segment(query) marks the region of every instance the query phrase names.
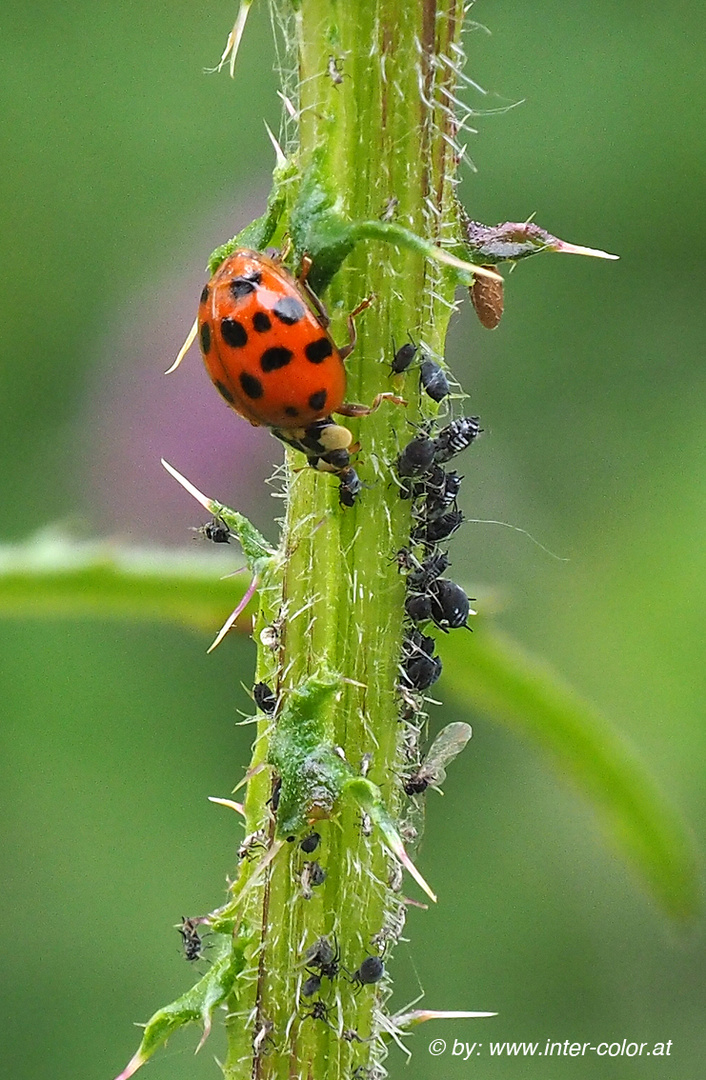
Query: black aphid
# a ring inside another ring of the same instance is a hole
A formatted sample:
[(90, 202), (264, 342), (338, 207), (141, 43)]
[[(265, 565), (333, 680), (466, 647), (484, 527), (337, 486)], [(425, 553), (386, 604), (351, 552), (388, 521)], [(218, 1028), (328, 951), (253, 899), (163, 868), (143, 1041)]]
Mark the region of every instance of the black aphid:
[(320, 974), (312, 973), (305, 981), (302, 986), (302, 995), (305, 997), (310, 997), (319, 992), (321, 986), (322, 978)]
[(468, 447), (481, 432), (478, 417), (460, 417), (439, 431), (435, 440), (435, 452), (434, 459), (436, 463), (443, 464)]
[(431, 582), (427, 595), (430, 601), (430, 617), (440, 629), (447, 630), (466, 626), (470, 611), (470, 600), (464, 590), (453, 581), (443, 578), (439, 578)]
[(313, 1003), (312, 1007), (308, 1012), (304, 1013), (304, 1018), (310, 1018), (316, 1020), (322, 1020), (331, 1027), (331, 1025), (328, 1018), (331, 1012), (332, 1006), (328, 1005), (321, 1001)]
[(403, 373), (411, 364), (416, 354), (418, 346), (411, 342), (408, 342), (396, 351), (395, 355), (391, 363), (391, 374), (395, 375)]
[(443, 551), (436, 551), (430, 555), (410, 573), (407, 580), (410, 588), (423, 592), (427, 590), (431, 582), (438, 578), (450, 566), (450, 560), (447, 553)]
[(460, 527), (464, 519), (463, 511), (458, 510), (451, 510), (419, 525), (414, 534), (416, 540), (429, 544), (435, 544), (449, 537)]
[(363, 960), (356, 972), (349, 976), (351, 982), (357, 985), (358, 989), (365, 985), (371, 985), (380, 981), (384, 975), (385, 969), (384, 964), (381, 958), (377, 956), (369, 956)]
[(463, 477), (454, 471), (447, 473), (439, 466), (435, 466), (441, 471), (441, 483), (434, 486), (430, 483), (427, 488), (426, 516), (428, 520), (442, 515), (457, 499)]
[(204, 945), (202, 936), (198, 932), (198, 921), (182, 917), (181, 925), (176, 927), (182, 938), (182, 944), (186, 961), (193, 962), (199, 960), (203, 954)]
[(427, 395), (436, 402), (440, 402), (450, 393), (450, 389), (447, 377), (443, 369), (434, 360), (427, 359), (422, 362), (420, 370), (420, 378), (421, 384)]
[(307, 836), (301, 840), (300, 845), (301, 850), (307, 854), (313, 853), (319, 845), (321, 838), (318, 832), (313, 831)]
[(207, 540), (217, 544), (225, 544), (230, 542), (231, 533), (225, 522), (220, 518), (214, 517), (211, 522), (207, 523), (198, 530)]
[(340, 487), (339, 492), (339, 501), (342, 506), (348, 507), (352, 507), (363, 488), (363, 484), (355, 470), (351, 465), (339, 472)]
[(404, 447), (397, 460), (397, 471), (400, 477), (408, 477), (417, 476), (426, 471), (433, 463), (437, 449), (437, 441), (423, 434), (414, 438)]
[(409, 618), (414, 622), (422, 622), (428, 620), (432, 617), (432, 601), (430, 596), (424, 593), (412, 593), (405, 598), (405, 611)]
[(421, 794), (430, 786), (437, 786), (444, 782), (446, 767), (465, 747), (472, 735), (472, 729), (467, 723), (455, 722), (444, 727), (434, 739), (423, 763), (416, 771), (403, 779), (403, 789), (407, 795)]
[(420, 691), (426, 690), (436, 682), (442, 673), (442, 662), (440, 658), (420, 651), (413, 655), (409, 655), (404, 658), (402, 664), (402, 685)]
[(270, 687), (265, 682), (259, 682), (253, 686), (253, 697), (257, 706), (265, 713), (270, 715), (274, 712), (276, 705), (276, 697)]

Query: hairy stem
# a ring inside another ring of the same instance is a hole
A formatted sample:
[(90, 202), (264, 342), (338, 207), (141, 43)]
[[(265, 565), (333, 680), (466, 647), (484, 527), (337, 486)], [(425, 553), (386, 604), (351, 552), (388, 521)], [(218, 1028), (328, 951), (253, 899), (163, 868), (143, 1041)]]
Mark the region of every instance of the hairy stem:
[[(400, 500), (391, 466), (419, 418), (418, 372), (390, 379), (391, 342), (403, 343), (411, 335), (440, 357), (453, 302), (454, 280), (416, 253), (365, 241), (354, 247), (326, 293), (336, 339), (343, 343), (345, 317), (367, 294), (374, 302), (359, 318), (357, 345), (348, 363), (349, 400), (370, 403), (378, 392), (393, 389), (411, 400), (408, 410), (388, 403), (352, 427), (361, 448), (355, 467), (367, 487), (353, 508), (340, 508), (336, 479), (303, 467), (301, 455), (289, 451), (289, 497), (282, 541), (283, 571), (265, 598), (257, 629), (263, 638), (257, 676), (271, 683), (280, 702), (274, 724), (282, 723), (287, 702), (318, 678), (333, 684), (311, 707), (320, 744), (338, 748), (353, 773), (370, 754), (369, 780), (381, 789), (387, 813), (394, 819), (399, 810), (399, 665), (403, 631), (404, 586), (393, 555), (410, 540), (410, 503)], [(378, 1017), (389, 991), (388, 978), (357, 988), (340, 972), (305, 999), (305, 951), (324, 935), (340, 950), (340, 966), (353, 974), (368, 955), (380, 955), (400, 932), (404, 908), (388, 884), (390, 857), (387, 843), (353, 799), (341, 795), (331, 810), (316, 805), (311, 815), (322, 840), (315, 856), (303, 854), (299, 840), (277, 837), (264, 803), (271, 793), (271, 773), (267, 769), (250, 780), (246, 804), (248, 832), (263, 828), (274, 848), (239, 877), (240, 901), (234, 931), (245, 951), (246, 965), (229, 1004), (229, 1049), (224, 1071), (227, 1078), (350, 1077), (358, 1067), (377, 1068), (385, 1053)], [(458, 242), (453, 185), (459, 155), (449, 98), (456, 77), (463, 6), (458, 0), (302, 0), (295, 8), (300, 134), (298, 165), (302, 182), (324, 189), (337, 210), (353, 222), (394, 215), (397, 222), (440, 245)], [(266, 760), (273, 722), (262, 718), (253, 766)], [(326, 872), (324, 883), (311, 887), (305, 865), (315, 859)], [(299, 186), (290, 188), (290, 212), (294, 212)]]

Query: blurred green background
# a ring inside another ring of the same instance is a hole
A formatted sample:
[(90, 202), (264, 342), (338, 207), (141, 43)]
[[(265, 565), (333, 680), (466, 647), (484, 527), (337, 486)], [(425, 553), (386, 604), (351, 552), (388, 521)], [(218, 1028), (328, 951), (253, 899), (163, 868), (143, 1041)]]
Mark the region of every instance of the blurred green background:
[[(704, 353), (704, 8), (695, 4), (648, 9), (640, 3), (486, 2), (471, 12), (493, 31), (468, 35), (469, 73), (492, 93), (473, 100), (480, 110), (527, 99), (506, 115), (479, 117), (462, 196), (471, 215), (490, 223), (529, 216), (562, 238), (620, 253), (619, 264), (550, 256), (520, 266), (507, 283), (506, 318), (493, 335), (482, 330), (469, 309), (455, 319), (449, 357), (488, 433), (465, 466), (462, 506), (470, 517), (505, 520), (526, 529), (566, 562), (552, 558), (516, 531), (470, 523), (452, 548), (455, 578), (503, 597), (498, 623), (552, 663), (615, 722), (704, 843), (706, 808), (704, 721), (706, 573), (706, 369)], [(276, 510), (262, 484), (279, 452), (265, 433), (240, 424), (222, 408), (193, 356), (170, 381), (161, 377), (191, 323), (207, 254), (263, 207), (272, 157), (262, 118), (277, 126), (278, 112), (268, 17), (261, 4), (253, 10), (235, 82), (203, 71), (217, 61), (236, 10), (234, 3), (66, 0), (62, 3), (5, 1), (0, 12), (3, 167), (0, 177), (2, 348), (0, 403), (0, 535), (9, 542), (51, 525), (131, 541), (188, 544), (199, 514), (157, 464), (162, 453), (205, 490), (240, 506), (266, 528)], [(190, 985), (173, 922), (219, 903), (240, 833), (229, 814), (205, 800), (230, 791), (248, 757), (249, 729), (235, 727), (251, 676), (253, 647), (235, 639), (207, 658), (209, 636), (150, 626), (28, 619), (0, 622), (3, 827), (2, 912), (8, 929), (0, 981), (5, 1029), (0, 1074), (14, 1078), (114, 1077), (138, 1044), (138, 1022)], [(495, 1021), (428, 1024), (414, 1037), (414, 1077), (700, 1079), (706, 1058), (703, 927), (672, 928), (604, 843), (590, 812), (535, 749), (477, 715), (472, 746), (450, 770), (444, 801), (431, 794), (421, 867), (442, 898), (435, 911), (410, 913), (408, 937), (395, 956), (398, 1006), (425, 990), (428, 1008), (497, 1009)], [(426, 1046), (433, 1039), (673, 1041), (670, 1059), (431, 1059)], [(195, 1031), (176, 1036), (148, 1067), (154, 1079), (217, 1077), (218, 1035), (194, 1059)], [(433, 723), (464, 718), (462, 703), (447, 701)], [(389, 1068), (399, 1076), (404, 1060), (395, 1050)]]

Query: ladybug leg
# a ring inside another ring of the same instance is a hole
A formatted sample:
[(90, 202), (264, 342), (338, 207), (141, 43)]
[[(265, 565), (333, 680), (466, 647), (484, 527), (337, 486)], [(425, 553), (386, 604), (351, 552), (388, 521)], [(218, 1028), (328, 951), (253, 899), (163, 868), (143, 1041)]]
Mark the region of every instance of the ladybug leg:
[(408, 401), (389, 392), (378, 393), (370, 406), (354, 403), (343, 403), (337, 410), (339, 414), (350, 417), (360, 417), (369, 415), (378, 409), (383, 400), (389, 400), (394, 404), (404, 406), (408, 406)]
[(313, 261), (309, 255), (303, 255), (301, 269), (297, 279), (298, 283), (312, 304), (323, 328), (327, 329), (330, 324), (330, 319), (326, 307), (308, 283), (307, 278), (312, 265)]
[(357, 335), (354, 321), (356, 316), (371, 305), (375, 296), (370, 296), (363, 299), (353, 311), (349, 314), (348, 319), (349, 343), (338, 349), (341, 360), (345, 360), (353, 350), (355, 346)]

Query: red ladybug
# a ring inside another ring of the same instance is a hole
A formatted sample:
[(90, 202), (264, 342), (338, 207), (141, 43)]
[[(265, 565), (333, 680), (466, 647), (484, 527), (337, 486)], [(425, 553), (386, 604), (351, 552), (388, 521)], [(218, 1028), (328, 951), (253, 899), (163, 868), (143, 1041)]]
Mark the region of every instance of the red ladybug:
[(238, 249), (222, 263), (202, 292), (198, 314), (198, 335), (205, 366), (213, 383), (229, 405), (252, 424), (281, 429), (306, 429), (313, 423), (343, 409), (346, 381), (344, 362), (356, 342), (351, 315), (349, 322), (351, 341), (339, 349), (328, 332), (328, 319), (322, 306), (302, 280), (298, 281), (278, 260), (248, 249)]

